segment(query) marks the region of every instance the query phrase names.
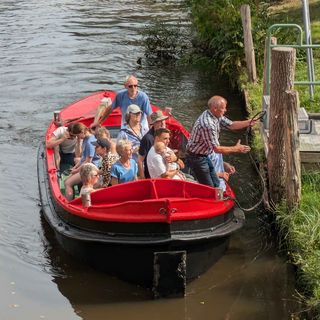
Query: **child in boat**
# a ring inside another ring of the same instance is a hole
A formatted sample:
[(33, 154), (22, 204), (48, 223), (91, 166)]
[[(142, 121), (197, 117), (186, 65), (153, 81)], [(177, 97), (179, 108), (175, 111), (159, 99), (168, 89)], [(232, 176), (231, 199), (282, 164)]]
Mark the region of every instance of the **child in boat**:
[(112, 141), (108, 139), (104, 138), (100, 138), (93, 142), (91, 143), (95, 146), (96, 152), (101, 158), (101, 164), (99, 172), (100, 173), (100, 177), (98, 185), (98, 187), (108, 187), (111, 183), (111, 168), (112, 166), (119, 158), (118, 154), (112, 152)]
[(170, 160), (168, 159), (171, 159), (171, 155), (173, 152), (171, 149), (167, 148), (165, 144), (162, 142), (156, 142), (154, 145), (155, 152), (162, 156), (163, 160), (164, 161), (166, 165), (166, 169), (169, 171), (173, 171), (178, 170), (176, 174), (176, 175), (173, 176), (172, 179), (182, 180), (186, 180), (186, 178), (184, 174), (180, 171), (180, 167), (178, 163)]
[(80, 170), (80, 174), (82, 185), (80, 192), (80, 195), (82, 199), (82, 203), (84, 207), (89, 207), (91, 204), (91, 199), (90, 195), (93, 190), (94, 192), (94, 185), (98, 182), (99, 174), (98, 169), (94, 164), (90, 163), (86, 163), (81, 166)]

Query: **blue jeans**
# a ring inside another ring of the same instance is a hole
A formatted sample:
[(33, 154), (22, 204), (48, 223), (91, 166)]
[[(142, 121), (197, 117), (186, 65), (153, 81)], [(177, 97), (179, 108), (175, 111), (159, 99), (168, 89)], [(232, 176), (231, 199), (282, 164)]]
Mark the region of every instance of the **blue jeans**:
[(213, 187), (219, 187), (220, 182), (218, 177), (217, 176), (213, 165), (211, 161), (208, 157), (209, 156), (203, 156), (187, 154), (186, 159), (186, 163), (192, 171), (192, 172), (199, 183)]
[[(213, 152), (208, 155), (208, 159), (212, 162), (213, 166), (214, 166), (215, 172), (225, 172), (224, 165), (223, 156), (221, 153), (217, 153)], [(226, 189), (226, 183), (224, 179), (219, 177), (220, 183), (219, 187), (225, 191)]]

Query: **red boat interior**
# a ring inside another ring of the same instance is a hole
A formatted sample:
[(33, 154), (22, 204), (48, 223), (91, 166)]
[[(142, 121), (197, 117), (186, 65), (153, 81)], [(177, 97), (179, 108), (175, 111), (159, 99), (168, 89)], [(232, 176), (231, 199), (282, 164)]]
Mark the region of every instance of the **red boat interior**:
[[(52, 149), (46, 149), (48, 172), (52, 193), (57, 202), (69, 213), (95, 220), (102, 220), (128, 222), (165, 222), (169, 223), (173, 220), (180, 220), (203, 219), (224, 214), (234, 206), (234, 202), (230, 200), (219, 200), (219, 189), (213, 188), (199, 184), (180, 180), (166, 179), (145, 179), (97, 190), (91, 194), (91, 201), (92, 205), (88, 208), (83, 208), (80, 197), (70, 202), (66, 200), (60, 187), (61, 182), (57, 175), (58, 171), (55, 164), (54, 153)], [(89, 126), (92, 122), (101, 99), (106, 95), (114, 99), (115, 93), (107, 91), (95, 94), (76, 102), (61, 110), (60, 116), (63, 121), (79, 121)], [(188, 132), (175, 118), (171, 117), (167, 120), (167, 126), (171, 131), (171, 148), (179, 150), (183, 154), (183, 147), (189, 136)], [(116, 109), (102, 124), (111, 129), (120, 127), (121, 112)], [(57, 127), (52, 121), (45, 136), (47, 140)], [(227, 187), (226, 195), (233, 197), (234, 195), (231, 189)], [(152, 109), (157, 109), (154, 105)]]

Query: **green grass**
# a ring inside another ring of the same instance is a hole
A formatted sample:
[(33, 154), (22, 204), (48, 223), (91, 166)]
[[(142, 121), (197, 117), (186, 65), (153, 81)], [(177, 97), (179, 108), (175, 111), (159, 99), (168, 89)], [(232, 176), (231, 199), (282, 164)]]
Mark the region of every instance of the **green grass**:
[(319, 269), (320, 255), (320, 199), (319, 195), (320, 191), (320, 170), (309, 172), (304, 172), (302, 176), (302, 196), (301, 203), (298, 209), (292, 212), (288, 212), (284, 206), (280, 206), (277, 211), (277, 220), (290, 257), (293, 263), (298, 266), (299, 270), (298, 275), (298, 279), (306, 297), (306, 303), (315, 310), (320, 311), (320, 273)]

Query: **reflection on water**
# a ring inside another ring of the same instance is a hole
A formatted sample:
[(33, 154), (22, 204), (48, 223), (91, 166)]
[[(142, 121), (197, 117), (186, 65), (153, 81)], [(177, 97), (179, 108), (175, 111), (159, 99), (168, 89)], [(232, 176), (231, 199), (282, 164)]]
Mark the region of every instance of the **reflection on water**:
[[(152, 301), (150, 292), (93, 270), (77, 262), (64, 253), (55, 241), (52, 233), (40, 218), (36, 168), (37, 147), (54, 110), (97, 90), (122, 88), (125, 75), (133, 73), (138, 76), (142, 90), (148, 93), (153, 103), (174, 108), (174, 114), (188, 129), (203, 110), (209, 97), (213, 94), (227, 95), (229, 102), (228, 112), (232, 118), (240, 118), (244, 116), (239, 96), (228, 88), (226, 81), (219, 79), (212, 70), (198, 68), (148, 65), (143, 58), (143, 49), (139, 32), (145, 25), (157, 18), (175, 23), (181, 19), (187, 23), (183, 0), (120, 0), (116, 1), (106, 0), (2, 0), (0, 4), (0, 42), (1, 46), (0, 57), (1, 78), (0, 95), (0, 140), (2, 154), (0, 158), (1, 183), (0, 188), (0, 305), (0, 319), (159, 319), (285, 319), (300, 308), (293, 296), (294, 291), (292, 273), (282, 257), (278, 257), (270, 230), (257, 211), (249, 214), (246, 226), (231, 239), (230, 249), (208, 272), (188, 285), (186, 299), (168, 299)], [(250, 206), (259, 199), (260, 184), (247, 155), (226, 157), (237, 167), (237, 172), (230, 181), (244, 207)], [(240, 135), (228, 132), (221, 137), (226, 144), (235, 144)], [(142, 56), (142, 66), (135, 63)]]

